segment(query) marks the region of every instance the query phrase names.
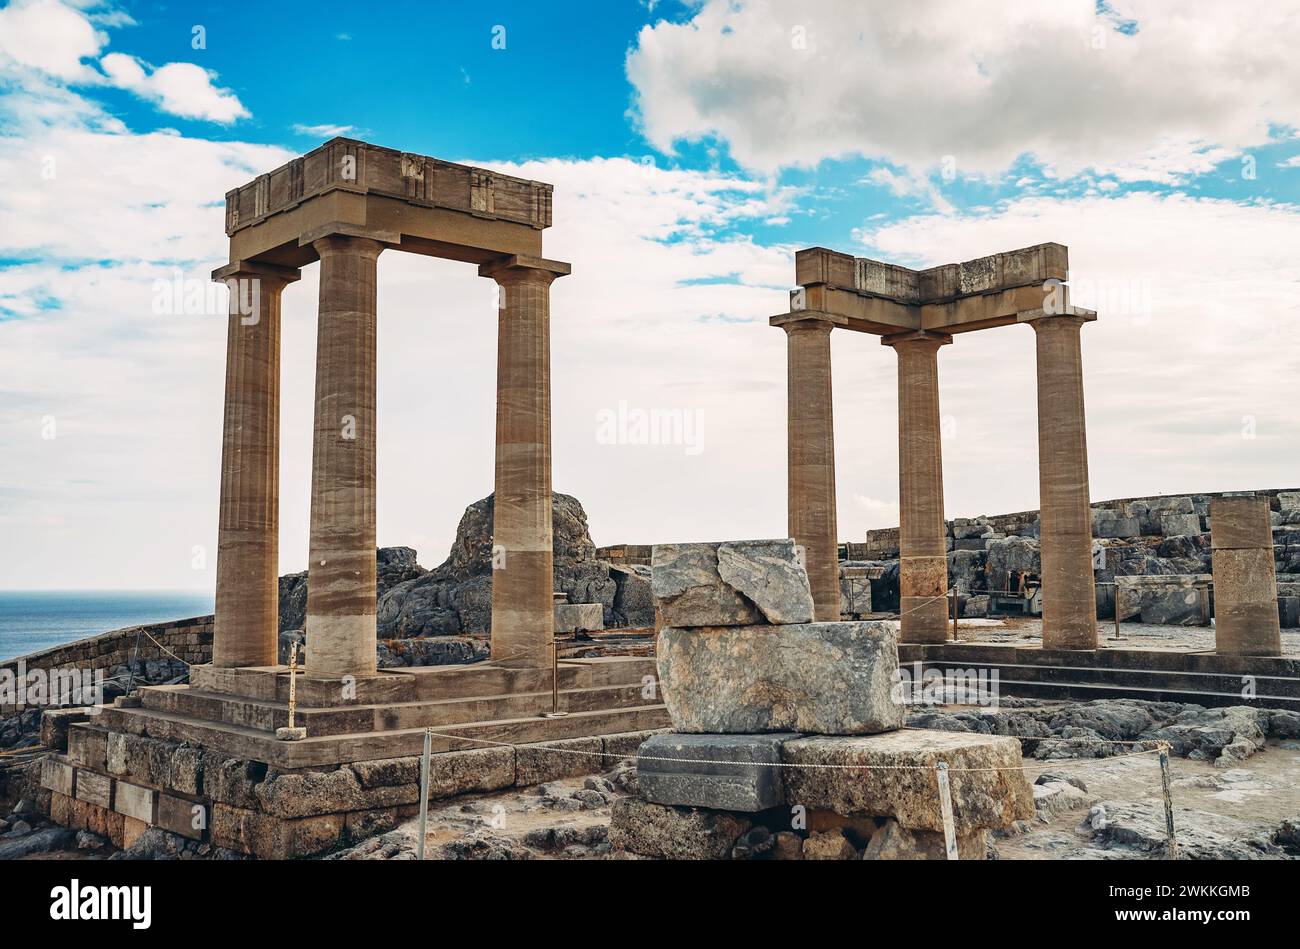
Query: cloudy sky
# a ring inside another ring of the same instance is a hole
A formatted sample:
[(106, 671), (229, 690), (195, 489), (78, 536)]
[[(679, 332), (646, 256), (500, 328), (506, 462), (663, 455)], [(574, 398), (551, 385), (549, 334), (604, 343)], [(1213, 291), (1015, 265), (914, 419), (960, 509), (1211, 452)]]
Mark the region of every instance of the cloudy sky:
[[(707, 0), (701, 3), (273, 3), (240, 14), (224, 4), (13, 0), (0, 14), (0, 588), (210, 589), (214, 578), (225, 312), (204, 303), (158, 313), (159, 286), (179, 279), (197, 287), (226, 259), (224, 192), (339, 134), (555, 183), (554, 226), (545, 236), (547, 255), (574, 264), (553, 290), (554, 485), (584, 502), (598, 545), (785, 534), (785, 338), (766, 318), (785, 309), (795, 249), (814, 244), (920, 267), (1051, 241), (1069, 245), (1075, 301), (1101, 311), (1083, 333), (1093, 499), (1300, 484), (1300, 348), (1300, 19), (1286, 0), (1240, 5), (1182, 0), (864, 3), (859, 0)], [(492, 287), (468, 266), (389, 252), (380, 259), (379, 543), (416, 546), (426, 567), (444, 558), (463, 507), (492, 490), (495, 309)], [(950, 517), (1021, 510), (1037, 506), (1033, 336), (1024, 326), (962, 336), (940, 355), (946, 506)], [(874, 338), (838, 332), (833, 339), (840, 538), (897, 523), (895, 356)], [(281, 566), (302, 570), (307, 554), (316, 267), (284, 295)], [(676, 410), (688, 424), (676, 444), (644, 444), (609, 420)]]

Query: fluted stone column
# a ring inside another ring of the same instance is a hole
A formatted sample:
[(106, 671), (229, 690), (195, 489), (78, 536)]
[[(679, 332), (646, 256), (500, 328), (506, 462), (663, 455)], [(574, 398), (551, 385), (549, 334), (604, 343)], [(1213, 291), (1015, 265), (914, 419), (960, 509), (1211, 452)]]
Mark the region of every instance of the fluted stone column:
[(832, 323), (816, 320), (804, 320), (783, 324), (788, 338), (788, 532), (801, 548), (813, 595), (815, 619), (819, 622), (835, 622), (840, 620), (840, 596), (837, 533), (830, 335)]
[(375, 674), (376, 668), (376, 262), (384, 246), (375, 240), (335, 235), (312, 242), (320, 258), (320, 287), (317, 348), (308, 594), (306, 611), (307, 673), (330, 676)]
[(213, 647), (213, 666), (240, 667), (270, 665), (276, 662), (278, 633), (278, 522), (281, 296), (285, 285), (300, 278), (298, 270), (240, 261), (213, 272), (214, 279), (230, 285), (230, 297), (223, 432)]
[(938, 348), (951, 342), (951, 336), (926, 331), (885, 337), (881, 343), (894, 347), (898, 357), (900, 527), (900, 642), (941, 643), (948, 638), (947, 566), (946, 533), (943, 509), (943, 489), (937, 361)]
[(1226, 655), (1259, 656), (1282, 656), (1275, 567), (1269, 502), (1263, 497), (1238, 496), (1212, 499), (1210, 515), (1215, 618), (1216, 652)]
[(1036, 333), (1041, 527), (1040, 540), (1044, 648), (1091, 650), (1097, 648), (1096, 600), (1092, 556), (1092, 537), (1080, 340), (1080, 328), (1095, 315), (1048, 316), (1030, 321)]
[(570, 272), (568, 264), (520, 256), (512, 256), (480, 265), (480, 275), (496, 279), (500, 289), (498, 333), (496, 447), (493, 529), (493, 568), (491, 650), (493, 662), (510, 667), (543, 668), (551, 665), (550, 648), (554, 638), (550, 373), (549, 288), (553, 280)]

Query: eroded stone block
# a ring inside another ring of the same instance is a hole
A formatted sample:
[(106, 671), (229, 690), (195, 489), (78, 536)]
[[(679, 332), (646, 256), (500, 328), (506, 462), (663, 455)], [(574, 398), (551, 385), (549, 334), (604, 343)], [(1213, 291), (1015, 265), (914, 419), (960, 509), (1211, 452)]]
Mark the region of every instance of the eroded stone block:
[(781, 805), (784, 800), (780, 748), (782, 741), (799, 736), (789, 733), (750, 735), (710, 735), (666, 734), (653, 737), (640, 746), (637, 759), (637, 781), (642, 796), (651, 803), (744, 812), (756, 812)]
[(651, 803), (636, 797), (627, 797), (616, 800), (612, 805), (609, 839), (614, 847), (645, 856), (663, 859), (702, 860), (729, 858), (736, 840), (750, 828), (751, 822), (747, 819), (727, 812), (674, 807)]
[(1023, 772), (1019, 741), (1014, 738), (950, 732), (911, 729), (864, 737), (810, 737), (790, 740), (782, 744), (782, 759), (790, 764), (854, 765), (858, 768), (789, 768), (785, 774), (787, 803), (813, 809), (828, 809), (838, 814), (894, 817), (905, 829), (943, 831), (935, 766), (940, 761), (948, 762), (955, 823), (958, 832), (1007, 826), (1016, 820), (1028, 820), (1034, 816), (1032, 790)]
[(765, 732), (798, 732), (822, 734), (869, 734), (902, 727), (903, 709), (890, 693), (897, 666), (896, 629), (884, 622), (839, 622), (772, 626), (665, 628), (658, 636), (657, 662), (662, 693), (675, 728), (679, 732), (750, 734)]

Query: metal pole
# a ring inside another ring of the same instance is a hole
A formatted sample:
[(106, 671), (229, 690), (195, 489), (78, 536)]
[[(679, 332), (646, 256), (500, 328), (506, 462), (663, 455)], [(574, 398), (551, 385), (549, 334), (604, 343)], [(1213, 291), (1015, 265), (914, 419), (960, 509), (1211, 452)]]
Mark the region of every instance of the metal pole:
[(952, 638), (954, 642), (958, 641), (958, 599), (956, 587), (950, 589), (952, 604), (951, 610), (952, 628)]
[(298, 643), (293, 641), (291, 648), (289, 674), (288, 719), (288, 727), (292, 730), (295, 726), (296, 698), (296, 682), (297, 660)]
[(550, 711), (541, 713), (542, 718), (555, 718), (564, 717), (569, 713), (559, 710), (558, 698), (558, 640), (553, 639), (551, 644), (553, 657), (552, 680), (552, 707)]
[(432, 738), (432, 728), (425, 728), (421, 767), (419, 819), (418, 824), (417, 859), (421, 861), (425, 860), (425, 843), (427, 824)]
[(1178, 845), (1174, 825), (1173, 808), (1170, 784), (1169, 758), (1168, 753), (1169, 748), (1168, 744), (1162, 744), (1159, 753), (1159, 760), (1161, 772), (1161, 779), (1165, 810), (1167, 830), (1167, 854), (1170, 859), (1179, 859)]
[(936, 766), (936, 774), (940, 798), (941, 815), (944, 827), (946, 859), (951, 860), (959, 859), (956, 840), (948, 767), (947, 762), (939, 761)]
[(1116, 580), (1115, 584), (1114, 603), (1114, 633), (1113, 640), (1120, 640), (1121, 604), (1121, 586)]

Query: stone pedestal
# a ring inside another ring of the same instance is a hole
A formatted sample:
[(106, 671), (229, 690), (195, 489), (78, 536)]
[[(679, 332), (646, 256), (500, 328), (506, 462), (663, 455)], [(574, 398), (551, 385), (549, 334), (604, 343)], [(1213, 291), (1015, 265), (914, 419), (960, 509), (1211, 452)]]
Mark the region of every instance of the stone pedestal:
[(384, 245), (371, 239), (329, 235), (312, 243), (320, 257), (320, 290), (316, 374), (310, 551), (306, 613), (307, 668), (315, 676), (371, 675), (376, 672), (376, 550), (375, 517), (376, 454), (376, 293), (377, 259)]
[(550, 409), (549, 289), (553, 280), (570, 272), (568, 264), (528, 257), (512, 256), (480, 266), (480, 275), (495, 279), (500, 287), (498, 334), (496, 455), (493, 539), (492, 661), (505, 666), (539, 668), (551, 665), (550, 648), (554, 637), (553, 592), (552, 487)]
[(300, 278), (297, 270), (241, 261), (215, 271), (214, 279), (227, 283), (231, 290), (226, 370), (213, 652), (213, 664), (221, 667), (260, 666), (275, 663), (278, 631), (278, 520), (281, 297), (285, 285)]
[(815, 605), (815, 619), (820, 622), (835, 622), (840, 618), (830, 335), (832, 324), (812, 319), (784, 324), (788, 339), (788, 531), (801, 547)]
[(1219, 654), (1249, 656), (1281, 656), (1281, 639), (1269, 504), (1266, 498), (1244, 497), (1225, 497), (1211, 500), (1210, 512), (1216, 634), (1216, 650)]
[(944, 523), (940, 419), (937, 366), (938, 347), (952, 342), (950, 335), (920, 332), (885, 337), (881, 343), (894, 347), (898, 357), (900, 527), (900, 642), (944, 643), (948, 636), (946, 529)]
[(1092, 556), (1091, 519), (1080, 342), (1080, 328), (1094, 316), (1047, 316), (1030, 322), (1036, 333), (1037, 365), (1041, 532), (1040, 537), (1044, 648), (1088, 650), (1097, 648), (1096, 600)]

